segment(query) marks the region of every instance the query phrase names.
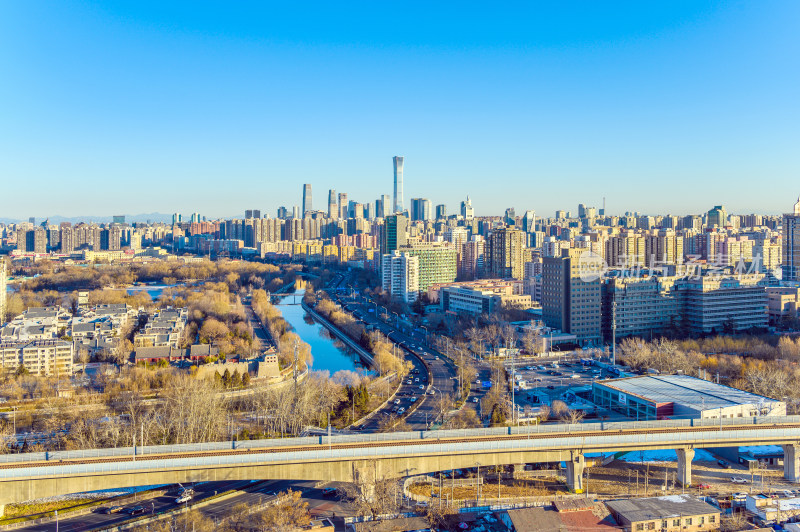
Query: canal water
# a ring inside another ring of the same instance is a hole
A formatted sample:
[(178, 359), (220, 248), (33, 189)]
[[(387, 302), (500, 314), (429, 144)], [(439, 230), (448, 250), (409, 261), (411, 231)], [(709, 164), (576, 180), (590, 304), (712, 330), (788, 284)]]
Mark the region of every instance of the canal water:
[(295, 298), (294, 294), (280, 299), (275, 306), (279, 309), (283, 317), (292, 327), (302, 340), (310, 345), (313, 358), (312, 370), (319, 371), (327, 371), (332, 375), (338, 371), (345, 370), (364, 372), (365, 370), (357, 354), (335, 338), (321, 325), (314, 321), (308, 313), (298, 304), (302, 298), (302, 291), (298, 291)]

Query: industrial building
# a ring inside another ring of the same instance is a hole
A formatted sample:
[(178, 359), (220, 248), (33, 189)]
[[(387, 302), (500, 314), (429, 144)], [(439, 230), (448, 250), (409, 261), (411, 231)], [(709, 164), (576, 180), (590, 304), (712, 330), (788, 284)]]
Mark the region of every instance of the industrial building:
[(701, 418), (738, 418), (760, 416), (775, 416), (786, 415), (786, 403), (741, 390), (692, 377), (683, 375), (657, 376), (653, 375), (610, 380), (592, 383), (593, 402), (599, 406), (621, 413), (632, 419), (641, 420)]

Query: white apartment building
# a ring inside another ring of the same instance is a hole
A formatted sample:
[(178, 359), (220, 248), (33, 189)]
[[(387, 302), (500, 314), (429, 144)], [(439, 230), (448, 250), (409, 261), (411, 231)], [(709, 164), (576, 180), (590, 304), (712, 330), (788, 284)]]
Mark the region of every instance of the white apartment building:
[(382, 289), (396, 298), (401, 299), (407, 303), (412, 303), (417, 300), (419, 292), (419, 257), (395, 250), (391, 253), (382, 255)]
[(25, 343), (11, 342), (0, 343), (0, 365), (3, 371), (13, 373), (22, 365), (32, 374), (39, 376), (62, 375), (71, 375), (73, 370), (73, 355), (74, 351), (72, 343), (60, 340), (49, 339), (51, 340), (37, 340)]

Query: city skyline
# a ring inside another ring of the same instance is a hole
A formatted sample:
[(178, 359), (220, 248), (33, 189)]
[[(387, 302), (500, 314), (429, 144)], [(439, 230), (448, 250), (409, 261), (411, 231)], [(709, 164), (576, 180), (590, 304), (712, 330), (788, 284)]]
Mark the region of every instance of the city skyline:
[[(781, 213), (782, 197), (796, 195), (799, 106), (793, 92), (799, 74), (788, 65), (800, 47), (794, 25), (800, 5), (779, 1), (756, 5), (679, 3), (665, 7), (631, 3), (613, 8), (584, 4), (579, 8), (518, 6), (502, 11), (466, 6), (455, 18), (447, 7), (410, 5), (399, 11), (380, 6), (363, 7), (353, 16), (323, 5), (307, 11), (245, 4), (219, 11), (206, 6), (140, 4), (110, 7), (78, 2), (67, 5), (7, 2), (0, 18), (0, 46), (9, 52), (0, 63), (0, 75), (15, 82), (0, 86), (0, 98), (9, 103), (0, 128), (0, 173), (4, 178), (3, 217), (136, 212), (202, 211), (221, 218), (241, 211), (243, 188), (268, 213), (292, 199), (303, 182), (322, 190), (344, 190), (361, 203), (391, 192), (390, 156), (405, 156), (404, 196), (429, 198), (453, 212), (464, 195), (474, 197), (477, 216), (499, 213), (508, 207), (548, 212), (582, 202), (598, 205), (606, 196), (609, 212), (700, 212), (709, 204), (725, 204), (731, 212)], [(395, 35), (375, 30), (389, 18), (404, 28)], [(33, 200), (26, 195), (33, 183), (51, 192)]]

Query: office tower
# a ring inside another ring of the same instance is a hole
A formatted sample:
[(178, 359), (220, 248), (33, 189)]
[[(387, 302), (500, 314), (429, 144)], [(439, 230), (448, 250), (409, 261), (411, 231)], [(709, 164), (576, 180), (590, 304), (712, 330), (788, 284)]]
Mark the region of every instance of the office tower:
[(381, 250), (382, 254), (389, 254), (401, 247), (405, 246), (407, 242), (407, 225), (408, 221), (406, 217), (400, 214), (395, 214), (386, 217), (384, 227)]
[(542, 314), (546, 325), (566, 333), (575, 335), (581, 345), (596, 345), (600, 344), (601, 320), (601, 292), (600, 277), (588, 275), (581, 266), (581, 256), (588, 250), (571, 248), (562, 250), (562, 255), (558, 257), (544, 257), (542, 269)]
[(348, 219), (348, 193), (338, 193), (339, 207), (339, 218), (344, 219)]
[(7, 306), (7, 267), (4, 259), (0, 257), (0, 326), (2, 326), (5, 322)]
[(535, 231), (535, 211), (531, 210), (527, 210), (524, 215), (522, 221), (522, 229), (527, 233), (531, 233)]
[(426, 221), (431, 219), (431, 203), (428, 199), (422, 198), (412, 198), (410, 205), (410, 217), (412, 221)]
[(34, 217), (29, 217), (29, 223), (32, 225), (36, 225), (36, 218)]
[(447, 215), (447, 211), (446, 206), (445, 204), (440, 204), (436, 206), (435, 211), (435, 219), (437, 220), (441, 220), (446, 219)]
[(373, 220), (375, 217), (375, 204), (373, 203), (368, 203), (364, 205), (364, 217), (368, 220)]
[(784, 214), (782, 225), (783, 234), (782, 243), (782, 279), (792, 281), (800, 281), (800, 196), (797, 203), (794, 206), (792, 214)]
[(288, 209), (284, 206), (282, 206), (277, 209), (277, 218), (280, 219), (284, 219), (288, 218)]
[(177, 213), (174, 213), (172, 216), (172, 225), (175, 225), (181, 223), (181, 218), (182, 218), (181, 214)]
[(300, 208), (301, 207), (296, 205), (292, 207), (292, 218), (293, 218), (297, 219), (301, 217), (300, 212), (301, 214)]
[(711, 228), (712, 227), (716, 226), (720, 228), (723, 228), (727, 226), (727, 214), (724, 206), (715, 206), (714, 208), (708, 211), (707, 218), (707, 227)]
[(201, 220), (200, 214), (196, 212), (191, 215), (191, 223), (199, 223)]
[(584, 218), (587, 216), (586, 211), (586, 206), (583, 204), (578, 204), (578, 217), (580, 218)]
[(327, 214), (329, 218), (334, 219), (338, 218), (339, 213), (338, 211), (338, 207), (336, 199), (336, 193), (334, 189), (330, 189), (328, 197), (328, 210)]
[(114, 215), (112, 218), (113, 223), (116, 224), (125, 224), (126, 220), (126, 219), (125, 215)]
[(313, 210), (312, 203), (312, 189), (311, 184), (303, 184), (302, 211), (302, 215), (305, 216), (309, 211)]
[(555, 213), (555, 218), (558, 220), (562, 220), (567, 218), (568, 214), (563, 210), (556, 210)]
[(392, 200), (388, 194), (380, 195), (379, 201), (381, 206), (381, 212), (376, 212), (376, 216), (380, 218), (384, 218), (389, 215), (392, 207), (390, 201)]
[(375, 213), (376, 217), (380, 218), (384, 218), (385, 216), (384, 203), (382, 197), (379, 197), (379, 198), (375, 200)]
[[(253, 212), (253, 218), (258, 219), (262, 218), (261, 217), (261, 213), (259, 209), (253, 209), (252, 214)], [(203, 217), (203, 221), (205, 221), (205, 217)]]
[(247, 210), (245, 210), (245, 219), (252, 219), (253, 217), (253, 211), (249, 209)]
[(419, 293), (419, 258), (400, 251), (394, 250), (393, 252), (382, 256), (382, 266), (381, 273), (383, 290), (388, 293), (394, 298), (399, 299), (407, 303), (412, 303), (416, 301)]
[(402, 213), (404, 210), (403, 187), (403, 172), (404, 158), (400, 156), (393, 157), (394, 175), (394, 213)]
[(469, 196), (467, 196), (466, 200), (461, 202), (461, 215), (466, 219), (472, 219), (474, 216), (474, 210)]
[(507, 225), (515, 225), (516, 223), (515, 209), (513, 208), (507, 208), (505, 211), (504, 220)]
[(523, 251), (527, 240), (524, 231), (510, 228), (494, 230), (489, 236), (488, 243), (486, 250), (486, 269), (490, 277), (503, 278), (524, 279), (524, 256)]

